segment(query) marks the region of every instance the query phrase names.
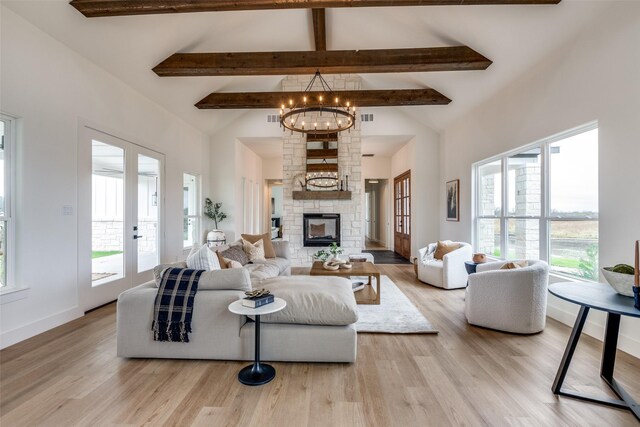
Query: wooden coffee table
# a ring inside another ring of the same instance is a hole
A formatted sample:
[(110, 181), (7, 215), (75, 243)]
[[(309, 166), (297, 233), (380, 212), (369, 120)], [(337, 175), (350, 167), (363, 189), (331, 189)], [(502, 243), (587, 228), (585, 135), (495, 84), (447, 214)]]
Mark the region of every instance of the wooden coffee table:
[[(354, 293), (357, 304), (369, 304), (380, 305), (380, 273), (376, 266), (369, 262), (352, 262), (352, 269), (341, 269), (334, 271), (324, 269), (321, 261), (315, 261), (310, 271), (310, 276), (334, 276), (339, 277), (364, 276), (368, 277), (368, 282), (362, 290)], [(376, 286), (374, 287), (372, 283), (372, 277), (376, 277)]]

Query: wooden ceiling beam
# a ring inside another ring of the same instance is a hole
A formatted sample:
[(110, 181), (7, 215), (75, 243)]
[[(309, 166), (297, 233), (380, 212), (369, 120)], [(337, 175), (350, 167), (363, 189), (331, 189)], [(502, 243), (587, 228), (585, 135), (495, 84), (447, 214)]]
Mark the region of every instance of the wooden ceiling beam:
[(326, 51), (251, 52), (223, 53), (175, 53), (152, 69), (160, 77), (195, 76), (244, 76), (267, 75), (299, 75), (304, 74), (313, 75), (318, 70), (324, 74), (429, 72), (438, 71), (484, 70), (493, 62), (467, 46), (423, 48)]
[(326, 51), (326, 32), (325, 13), (325, 9), (321, 9), (314, 8), (312, 11), (312, 15), (314, 35), (315, 49), (317, 51)]
[[(434, 89), (427, 88), (425, 89), (363, 90), (351, 91), (335, 91), (334, 94), (344, 101), (348, 100), (357, 107), (411, 106), (428, 105), (447, 105), (452, 101)], [(308, 99), (308, 105), (312, 106), (317, 104), (315, 100), (321, 92), (306, 93), (302, 92), (264, 92), (242, 93), (220, 93), (214, 92), (194, 105), (200, 109), (257, 109), (280, 108), (281, 104), (289, 105), (289, 99), (299, 100), (306, 95)]]
[(535, 5), (556, 4), (562, 0), (240, 0), (121, 0), (74, 0), (69, 3), (87, 17), (97, 17), (152, 14), (202, 12), (249, 10), (284, 9), (317, 8), (364, 7), (403, 6), (481, 5), (520, 5), (531, 4)]

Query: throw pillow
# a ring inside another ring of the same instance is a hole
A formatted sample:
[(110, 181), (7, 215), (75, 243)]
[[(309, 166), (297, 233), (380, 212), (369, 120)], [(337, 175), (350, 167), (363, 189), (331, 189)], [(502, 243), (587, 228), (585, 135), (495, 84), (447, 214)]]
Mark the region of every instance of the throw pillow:
[[(275, 250), (271, 241), (269, 232), (261, 235), (254, 235), (242, 234), (241, 236), (243, 240), (251, 243), (255, 243), (260, 240), (262, 240), (265, 254), (264, 258), (275, 258), (276, 256)], [(243, 248), (244, 250), (244, 243)]]
[(326, 236), (325, 231), (325, 224), (310, 224), (310, 237), (322, 237)]
[(229, 268), (228, 263), (225, 259), (224, 256), (222, 256), (220, 251), (215, 251), (215, 255), (217, 256), (219, 263), (222, 269), (226, 269)]
[(240, 268), (244, 268), (242, 267), (244, 266), (237, 261), (224, 258), (225, 261), (228, 269)]
[(208, 247), (207, 245), (203, 245), (197, 250), (193, 250), (187, 258), (186, 262), (187, 268), (191, 269), (202, 270), (220, 270), (221, 268), (218, 258)]
[(243, 250), (247, 255), (250, 262), (252, 262), (255, 260), (265, 260), (265, 255), (264, 244), (262, 238), (253, 243), (243, 239)]
[(528, 266), (528, 261), (517, 261), (513, 262), (508, 262), (503, 265), (500, 269), (506, 270), (511, 269), (518, 269), (523, 268)]
[(445, 255), (459, 248), (461, 244), (448, 241), (438, 241), (434, 256), (434, 258), (438, 260), (442, 260)]
[(249, 260), (247, 256), (242, 247), (242, 246), (233, 245), (225, 250), (219, 253), (226, 259), (233, 260), (239, 263), (243, 266), (247, 264)]

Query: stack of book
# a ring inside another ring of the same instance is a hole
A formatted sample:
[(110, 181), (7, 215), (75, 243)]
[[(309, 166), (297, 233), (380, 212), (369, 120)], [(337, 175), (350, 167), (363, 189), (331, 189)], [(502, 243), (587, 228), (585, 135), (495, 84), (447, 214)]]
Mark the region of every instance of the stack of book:
[(249, 296), (242, 299), (242, 305), (248, 307), (253, 308), (257, 308), (274, 302), (274, 296), (271, 294), (264, 294), (266, 295), (254, 296)]

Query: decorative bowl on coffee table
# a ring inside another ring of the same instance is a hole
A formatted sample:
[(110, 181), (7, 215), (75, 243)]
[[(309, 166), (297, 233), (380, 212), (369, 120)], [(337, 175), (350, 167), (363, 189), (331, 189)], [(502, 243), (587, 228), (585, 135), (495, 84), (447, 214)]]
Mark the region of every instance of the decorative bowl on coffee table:
[(629, 297), (634, 297), (633, 288), (634, 274), (626, 274), (610, 271), (604, 268), (601, 268), (602, 273), (609, 284), (616, 292), (622, 295)]

